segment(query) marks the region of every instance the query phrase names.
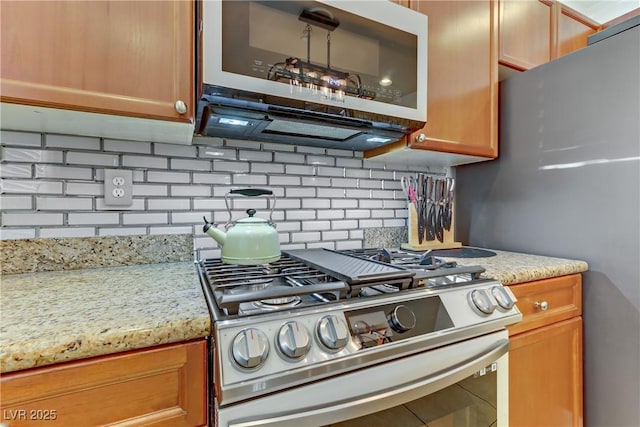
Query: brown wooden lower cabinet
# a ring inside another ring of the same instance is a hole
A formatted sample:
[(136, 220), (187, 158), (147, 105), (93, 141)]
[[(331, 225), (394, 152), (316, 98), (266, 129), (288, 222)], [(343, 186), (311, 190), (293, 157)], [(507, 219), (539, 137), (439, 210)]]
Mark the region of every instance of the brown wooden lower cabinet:
[(206, 383), (207, 379), (206, 358), (206, 341), (202, 340), (169, 345), (65, 363), (4, 374), (0, 379), (2, 422), (7, 423), (12, 427), (29, 426), (88, 426), (109, 425), (132, 426), (206, 426)]
[(581, 274), (571, 275), (514, 285), (510, 287), (519, 300), (517, 304), (523, 315), (523, 321), (510, 328), (509, 379), (509, 415), (510, 427), (530, 427), (583, 426), (583, 360), (581, 302)]

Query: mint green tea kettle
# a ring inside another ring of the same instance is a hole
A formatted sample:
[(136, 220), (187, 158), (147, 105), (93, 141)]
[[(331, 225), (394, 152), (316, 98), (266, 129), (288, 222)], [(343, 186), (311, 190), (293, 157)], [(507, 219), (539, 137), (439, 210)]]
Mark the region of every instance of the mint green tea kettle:
[[(232, 190), (225, 195), (225, 202), (229, 216), (229, 220), (225, 225), (226, 233), (218, 229), (204, 217), (203, 231), (215, 240), (221, 247), (221, 258), (223, 263), (246, 265), (256, 265), (270, 263), (279, 260), (281, 255), (278, 234), (271, 219), (275, 205), (275, 196), (271, 190), (249, 188)], [(266, 195), (273, 197), (269, 220), (255, 217), (255, 209), (247, 209), (248, 217), (233, 221), (228, 197), (235, 194), (251, 197)]]

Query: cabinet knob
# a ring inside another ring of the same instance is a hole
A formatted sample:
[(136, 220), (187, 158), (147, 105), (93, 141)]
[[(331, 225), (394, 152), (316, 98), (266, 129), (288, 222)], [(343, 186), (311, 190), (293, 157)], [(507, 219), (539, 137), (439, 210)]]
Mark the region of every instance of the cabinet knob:
[(548, 310), (549, 306), (547, 301), (543, 301), (541, 302), (535, 302), (535, 307), (540, 309), (540, 310), (544, 311)]
[(426, 135), (422, 133), (420, 134), (418, 134), (415, 138), (416, 142), (421, 143), (426, 141), (427, 139)]
[(187, 106), (185, 102), (181, 100), (177, 100), (174, 105), (176, 112), (180, 114), (185, 114), (187, 111)]

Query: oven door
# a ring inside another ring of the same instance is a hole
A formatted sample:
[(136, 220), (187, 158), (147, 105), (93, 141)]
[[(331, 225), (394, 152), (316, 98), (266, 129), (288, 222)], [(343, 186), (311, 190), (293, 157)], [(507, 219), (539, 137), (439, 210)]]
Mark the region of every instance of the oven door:
[(345, 374), (332, 378), (215, 410), (218, 427), (283, 426), (297, 427), (334, 425), (347, 426), (440, 426), (506, 426), (508, 422), (508, 336), (506, 331), (497, 332)]

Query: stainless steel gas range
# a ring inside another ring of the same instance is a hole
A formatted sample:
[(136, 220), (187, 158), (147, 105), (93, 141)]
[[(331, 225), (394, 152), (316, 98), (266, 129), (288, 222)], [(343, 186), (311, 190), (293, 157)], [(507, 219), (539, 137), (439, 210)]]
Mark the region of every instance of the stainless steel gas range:
[[(402, 425), (408, 425), (403, 416), (415, 418), (416, 425), (451, 420), (452, 425), (507, 425), (507, 389), (508, 337), (505, 327), (522, 319), (513, 294), (498, 281), (481, 277), (482, 266), (464, 267), (423, 254), (384, 249), (334, 251), (325, 249), (283, 250), (281, 260), (270, 264), (247, 266), (225, 264), (217, 259), (200, 260), (197, 266), (214, 325), (211, 340), (211, 424), (218, 426), (283, 426), (360, 425), (392, 420)], [(459, 401), (458, 409), (452, 402), (448, 414), (426, 409), (444, 398)], [(489, 385), (480, 386), (474, 378), (488, 381)], [(488, 390), (489, 395), (483, 397), (478, 390)], [(451, 392), (451, 398), (438, 395)]]

